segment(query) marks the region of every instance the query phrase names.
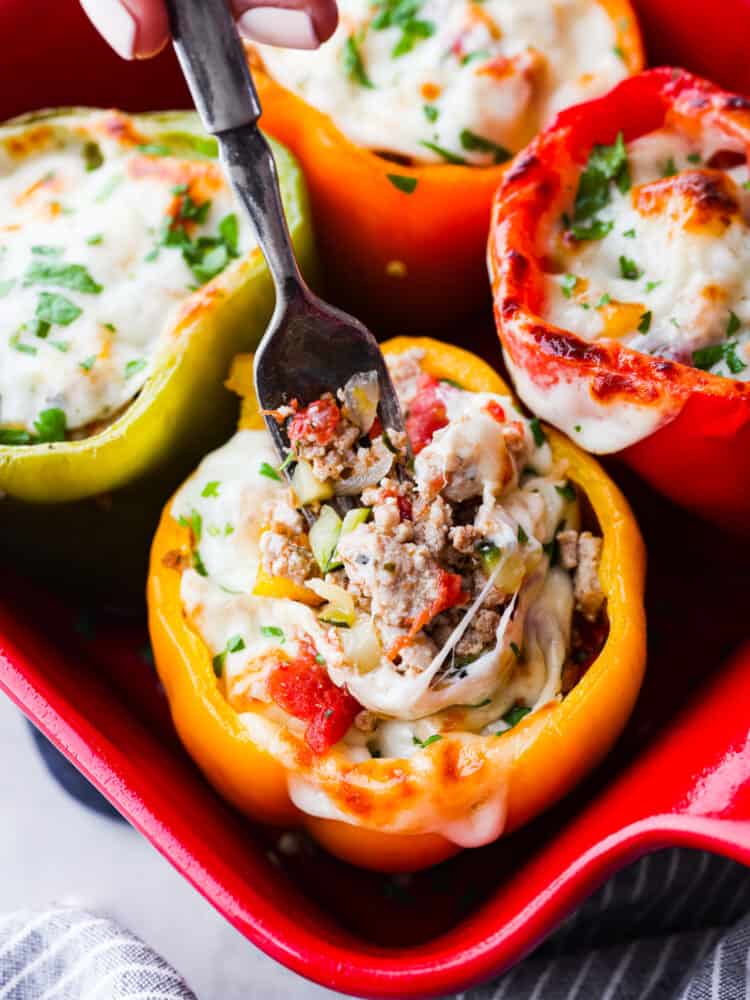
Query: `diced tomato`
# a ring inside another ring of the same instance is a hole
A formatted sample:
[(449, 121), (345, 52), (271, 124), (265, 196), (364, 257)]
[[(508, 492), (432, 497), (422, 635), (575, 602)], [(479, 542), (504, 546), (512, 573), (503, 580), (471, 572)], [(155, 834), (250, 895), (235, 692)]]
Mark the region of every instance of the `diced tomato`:
[(281, 662), (272, 672), (268, 681), (268, 692), (274, 702), (291, 715), (308, 723), (304, 738), (311, 750), (319, 754), (324, 753), (344, 736), (362, 707), (346, 690), (335, 685), (324, 668), (317, 662), (315, 646), (308, 640), (300, 642), (300, 649), (296, 658), (290, 661)]
[(372, 440), (382, 435), (383, 431), (382, 424), (379, 417), (376, 416), (371, 427), (368, 433), (369, 438)]
[(499, 423), (503, 425), (506, 421), (506, 415), (502, 406), (495, 400), (490, 400), (487, 404), (485, 408), (489, 415)]
[(333, 436), (340, 419), (339, 407), (331, 397), (324, 397), (309, 404), (306, 408), (295, 414), (290, 423), (288, 432), (291, 443), (301, 439), (312, 440), (318, 444), (323, 445), (327, 444)]
[(398, 637), (388, 650), (386, 656), (393, 662), (402, 649), (409, 644), (416, 635), (440, 613), (451, 608), (465, 604), (470, 596), (462, 590), (462, 581), (461, 576), (441, 569), (437, 584), (437, 593), (435, 599), (414, 620), (407, 634)]
[(421, 374), (417, 384), (418, 392), (410, 407), (406, 421), (406, 428), (414, 453), (418, 454), (432, 439), (436, 431), (445, 426), (448, 422), (446, 407), (438, 395), (439, 382), (429, 375)]
[(413, 516), (413, 507), (411, 499), (408, 497), (400, 494), (397, 498), (397, 503), (401, 520), (411, 520)]

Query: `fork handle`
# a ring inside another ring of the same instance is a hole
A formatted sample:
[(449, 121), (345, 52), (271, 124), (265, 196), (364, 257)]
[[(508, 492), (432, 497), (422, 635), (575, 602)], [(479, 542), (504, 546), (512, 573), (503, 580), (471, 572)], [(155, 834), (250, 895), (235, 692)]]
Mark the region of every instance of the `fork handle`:
[(274, 280), (277, 312), (284, 312), (293, 301), (310, 294), (298, 268), (284, 214), (275, 162), (269, 144), (257, 126), (261, 108), (244, 52), (227, 0), (166, 0), (175, 49), (190, 91), (205, 128), (219, 139), (221, 157), (233, 188), (248, 213)]
[(166, 0), (175, 50), (195, 104), (205, 127), (210, 133), (214, 134), (256, 123), (261, 113), (261, 107), (227, 0)]

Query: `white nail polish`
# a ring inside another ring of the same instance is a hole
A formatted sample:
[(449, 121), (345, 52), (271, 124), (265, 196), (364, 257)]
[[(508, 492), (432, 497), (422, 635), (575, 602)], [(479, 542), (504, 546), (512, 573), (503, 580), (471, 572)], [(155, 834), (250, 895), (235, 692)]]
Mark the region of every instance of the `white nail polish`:
[(310, 17), (305, 11), (268, 7), (256, 7), (245, 12), (238, 22), (241, 33), (248, 39), (256, 42), (298, 49), (317, 49), (320, 43)]
[(135, 44), (137, 29), (136, 21), (122, 3), (117, 0), (81, 0), (82, 7), (96, 28), (115, 51), (124, 59), (131, 60), (134, 56)]

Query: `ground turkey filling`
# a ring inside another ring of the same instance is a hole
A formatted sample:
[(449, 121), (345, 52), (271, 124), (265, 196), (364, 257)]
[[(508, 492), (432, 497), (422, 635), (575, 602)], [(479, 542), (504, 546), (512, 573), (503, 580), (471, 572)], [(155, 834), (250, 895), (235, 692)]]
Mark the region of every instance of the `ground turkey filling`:
[[(425, 373), (419, 349), (388, 359), (405, 418), (411, 454), (405, 436), (382, 428), (377, 417), (377, 380), (359, 375), (343, 389), (303, 407), (293, 401), (275, 414), (291, 441), (286, 467), (293, 472), (290, 488), (276, 469), (265, 468), (278, 479), (262, 488), (276, 491), (250, 515), (263, 521), (258, 538), (258, 579), (287, 590), (255, 588), (254, 594), (287, 594), (273, 602), (279, 624), (259, 627), (270, 646), (243, 666), (252, 637), (244, 631), (242, 641), (198, 625), (221, 662), (225, 691), (239, 710), (250, 696), (303, 723), (307, 744), (320, 753), (343, 738), (353, 756), (407, 756), (451, 730), (502, 733), (529, 711), (565, 693), (599, 649), (606, 633), (606, 612), (598, 575), (602, 539), (582, 527), (582, 503), (563, 466), (555, 462), (539, 422), (524, 418), (509, 397), (469, 392)], [(186, 610), (209, 606), (207, 591), (190, 600), (190, 587), (210, 588), (211, 567), (188, 570)], [(233, 602), (254, 620), (269, 619), (267, 596), (223, 596), (221, 603)], [(342, 519), (332, 502), (342, 492), (353, 506)], [(313, 518), (311, 527), (300, 512), (303, 500)]]

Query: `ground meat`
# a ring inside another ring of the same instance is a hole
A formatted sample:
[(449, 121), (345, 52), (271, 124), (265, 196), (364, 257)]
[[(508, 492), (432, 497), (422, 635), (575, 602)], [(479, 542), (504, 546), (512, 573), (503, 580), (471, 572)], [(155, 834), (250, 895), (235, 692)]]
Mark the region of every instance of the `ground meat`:
[(261, 565), (264, 571), (270, 576), (287, 578), (297, 583), (302, 583), (314, 574), (316, 567), (314, 558), (309, 549), (295, 543), (288, 535), (269, 530), (263, 533), (260, 539)]
[(300, 437), (294, 443), (296, 456), (309, 462), (316, 478), (322, 480), (342, 478), (345, 472), (354, 468), (357, 461), (357, 451), (355, 447), (361, 435), (359, 427), (341, 417), (330, 439), (323, 445), (313, 438)]
[[(403, 647), (394, 663), (394, 667), (399, 673), (413, 675), (419, 674), (429, 667), (441, 647), (429, 636), (422, 631), (414, 637), (408, 645)], [(379, 627), (381, 642), (385, 648), (390, 648), (406, 633), (405, 629), (391, 627), (383, 622)]]
[(419, 377), (423, 374), (421, 363), (424, 357), (424, 351), (415, 348), (399, 354), (388, 356), (386, 360), (388, 367), (402, 410), (407, 411), (417, 394), (417, 384)]
[(471, 656), (478, 656), (482, 651), (495, 645), (497, 630), (501, 616), (496, 610), (481, 609), (476, 614), (469, 627), (455, 647), (456, 655), (460, 657)]
[(419, 504), (415, 510), (415, 537), (418, 542), (426, 546), (428, 550), (436, 556), (440, 555), (446, 544), (452, 520), (451, 509), (449, 505), (441, 496), (438, 496), (428, 504)]
[(568, 570), (575, 569), (578, 563), (578, 534), (575, 530), (567, 529), (557, 533), (556, 537), (559, 547), (559, 561), (562, 568)]
[(393, 534), (378, 527), (377, 523), (371, 522), (359, 527), (339, 541), (338, 552), (350, 581), (371, 599), (372, 614), (378, 620), (397, 627), (408, 627), (436, 598), (442, 569), (427, 547), (413, 542), (400, 542)]
[(456, 527), (451, 528), (449, 534), (451, 543), (454, 549), (463, 554), (475, 554), (477, 543), (481, 541), (484, 536), (482, 532), (473, 525), (461, 525)]
[(588, 620), (595, 620), (604, 601), (604, 597), (598, 575), (598, 570), (601, 558), (602, 539), (588, 532), (582, 532), (578, 540), (578, 563), (574, 583), (576, 606)]
[(273, 530), (282, 533), (294, 535), (299, 534), (304, 530), (305, 522), (301, 513), (294, 505), (292, 498), (291, 491), (287, 491), (287, 496), (282, 500), (273, 500), (263, 506), (261, 520)]

